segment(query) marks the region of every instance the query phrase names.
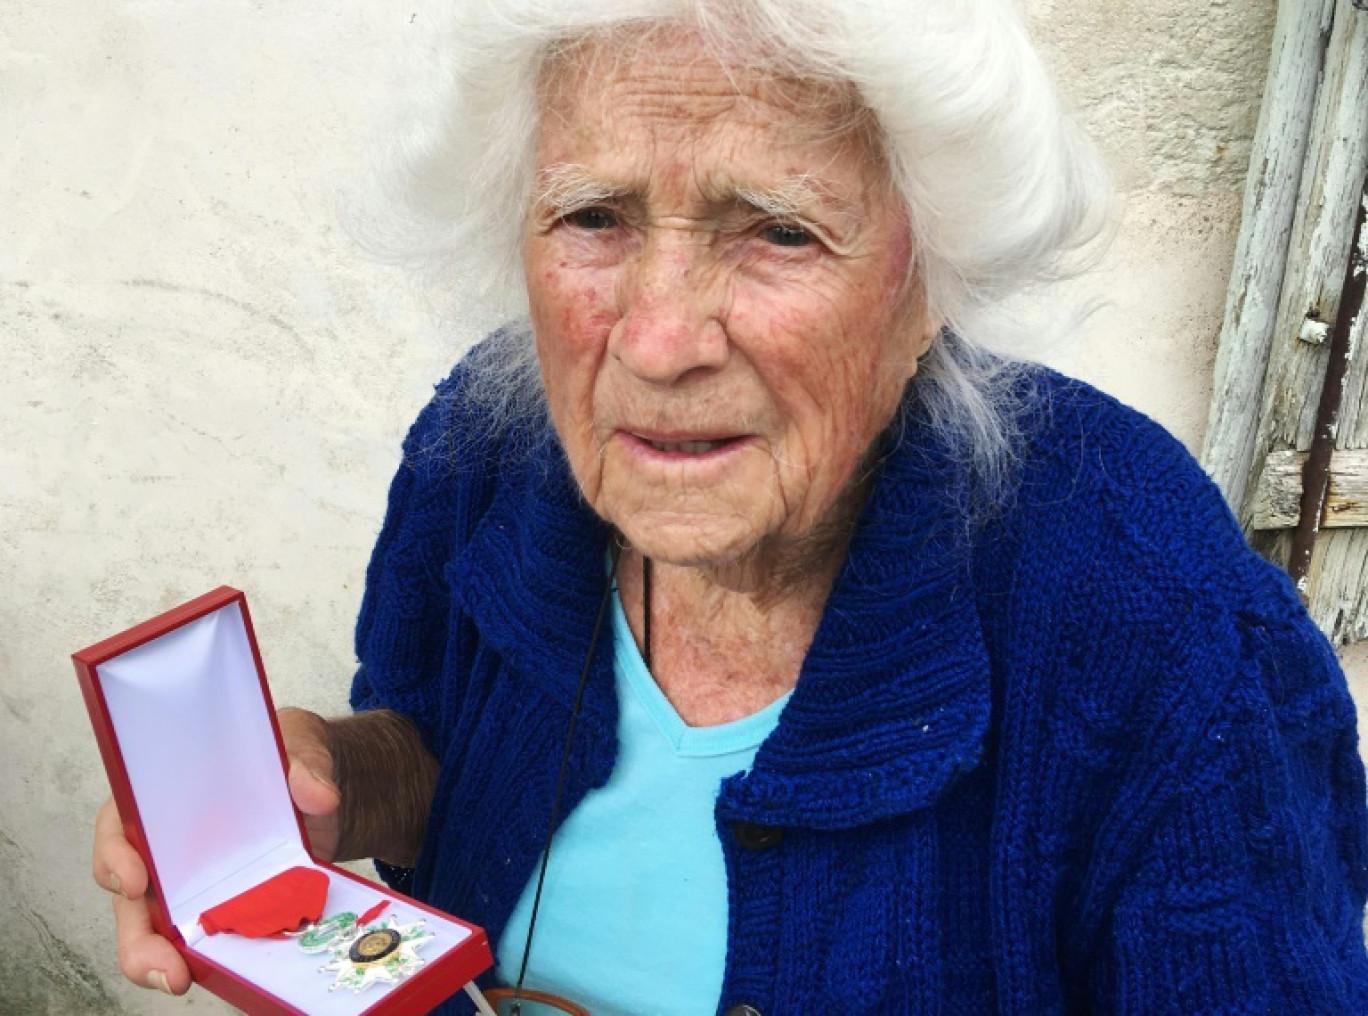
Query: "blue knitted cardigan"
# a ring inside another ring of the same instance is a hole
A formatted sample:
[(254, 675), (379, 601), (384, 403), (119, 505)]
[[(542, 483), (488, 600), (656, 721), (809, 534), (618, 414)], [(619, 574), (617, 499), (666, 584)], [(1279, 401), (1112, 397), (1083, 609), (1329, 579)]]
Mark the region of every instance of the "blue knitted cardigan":
[[(1361, 923), (1368, 886), (1368, 824), (1353, 705), (1332, 651), (1308, 619), (1287, 579), (1248, 548), (1219, 494), (1183, 449), (1157, 425), (1090, 388), (1043, 371), (1034, 378), (1014, 499), (986, 523), (968, 527), (965, 474), (919, 421), (913, 399), (885, 454), (792, 698), (749, 772), (722, 783), (715, 812), (729, 883), (728, 950), (719, 1013), (744, 1002), (765, 1016), (831, 1014), (1368, 1014), (1368, 966)], [(442, 768), (418, 868), (391, 876), (415, 895), (484, 927), (496, 942), (539, 857), (572, 700), (603, 586), (607, 530), (582, 501), (550, 429), (494, 440), (465, 395), (468, 373), (459, 366), (412, 428), (368, 575), (358, 630), (354, 708), (394, 708), (413, 719)], [(568, 768), (567, 810), (610, 776), (617, 744), (611, 639), (599, 642)], [(470, 1012), (463, 997), (441, 1011)]]

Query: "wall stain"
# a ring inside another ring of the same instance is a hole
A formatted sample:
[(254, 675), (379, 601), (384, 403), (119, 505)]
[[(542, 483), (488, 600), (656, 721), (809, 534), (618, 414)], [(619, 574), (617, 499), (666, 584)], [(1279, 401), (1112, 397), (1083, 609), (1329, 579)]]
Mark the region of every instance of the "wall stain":
[[(104, 985), (94, 968), (78, 951), (53, 932), (43, 917), (22, 902), (11, 902), (24, 921), (11, 921), (4, 939), (4, 962), (0, 964), (0, 1013), (28, 1016), (126, 1016), (127, 1011)], [(12, 871), (26, 859), (26, 853), (5, 830), (0, 829), (0, 853), (7, 871)]]
[(128, 1012), (106, 988), (93, 968), (78, 952), (54, 933), (40, 915), (21, 904), (19, 910), (24, 919), (23, 924), (14, 923), (6, 940), (6, 961), (0, 965), (0, 999), (4, 1000), (5, 1011), (35, 1016), (114, 1016)]
[(263, 321), (279, 329), (291, 338), (300, 352), (312, 361), (314, 354), (313, 350), (294, 327), (277, 315), (248, 302), (210, 288), (177, 284), (154, 278), (138, 277), (119, 281), (130, 288), (149, 289), (175, 295), (204, 297), (230, 306), (257, 320)]
[(5, 833), (4, 830), (0, 830), (0, 847), (8, 854), (14, 855), (6, 859), (7, 865), (13, 863), (14, 859), (23, 853), (23, 852), (16, 842)]
[[(33, 716), (34, 708), (34, 703), (7, 693), (0, 693), (0, 702), (11, 715), (21, 723), (28, 724)], [(4, 834), (0, 834), (1, 839)]]

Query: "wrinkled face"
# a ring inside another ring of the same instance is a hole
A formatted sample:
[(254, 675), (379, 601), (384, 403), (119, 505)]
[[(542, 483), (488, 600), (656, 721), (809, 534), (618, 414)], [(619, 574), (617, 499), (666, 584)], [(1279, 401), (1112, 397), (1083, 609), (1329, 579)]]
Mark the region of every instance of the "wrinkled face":
[(537, 143), (538, 196), (527, 217), (524, 250), (532, 318), (550, 410), (578, 483), (594, 509), (646, 555), (676, 564), (727, 564), (758, 551), (819, 540), (847, 523), (858, 508), (859, 465), (890, 417), (933, 331), (910, 270), (910, 227), (867, 129), (853, 129), (851, 100), (830, 87), (724, 71), (683, 31), (659, 39), (627, 58), (585, 49), (548, 71)]

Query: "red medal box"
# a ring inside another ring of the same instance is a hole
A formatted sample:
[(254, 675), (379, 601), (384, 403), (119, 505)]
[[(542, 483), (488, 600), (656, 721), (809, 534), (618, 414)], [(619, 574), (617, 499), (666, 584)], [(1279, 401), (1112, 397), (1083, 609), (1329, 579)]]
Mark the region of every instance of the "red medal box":
[[(248, 1013), (341, 1016), (423, 1013), (449, 997), (493, 964), (484, 931), (310, 856), (303, 822), (288, 792), (286, 757), (243, 593), (224, 586), (72, 656), (126, 834), (146, 862), (151, 880), (153, 926), (180, 949), (198, 983)], [(329, 883), (323, 918), (346, 911), (359, 915), (386, 901), (383, 918), (404, 928), (418, 924), (433, 936), (413, 950), (423, 963), (393, 984), (380, 979), (356, 992), (319, 966), (326, 956), (304, 952), (295, 938), (247, 938), (232, 934), (206, 934), (199, 920), (205, 911), (297, 865), (324, 873)]]

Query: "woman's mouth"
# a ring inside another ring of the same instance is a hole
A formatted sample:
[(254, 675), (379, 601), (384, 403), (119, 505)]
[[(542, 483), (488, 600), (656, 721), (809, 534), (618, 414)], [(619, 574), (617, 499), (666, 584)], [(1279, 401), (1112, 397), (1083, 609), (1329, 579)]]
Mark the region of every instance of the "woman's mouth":
[(726, 439), (675, 442), (667, 442), (644, 439), (651, 447), (660, 452), (696, 455), (704, 454), (733, 442), (736, 438), (724, 438)]
[(652, 434), (626, 431), (621, 434), (648, 456), (668, 457), (676, 461), (708, 458), (726, 451), (747, 441), (749, 436), (744, 434), (725, 436), (706, 436), (675, 434)]

